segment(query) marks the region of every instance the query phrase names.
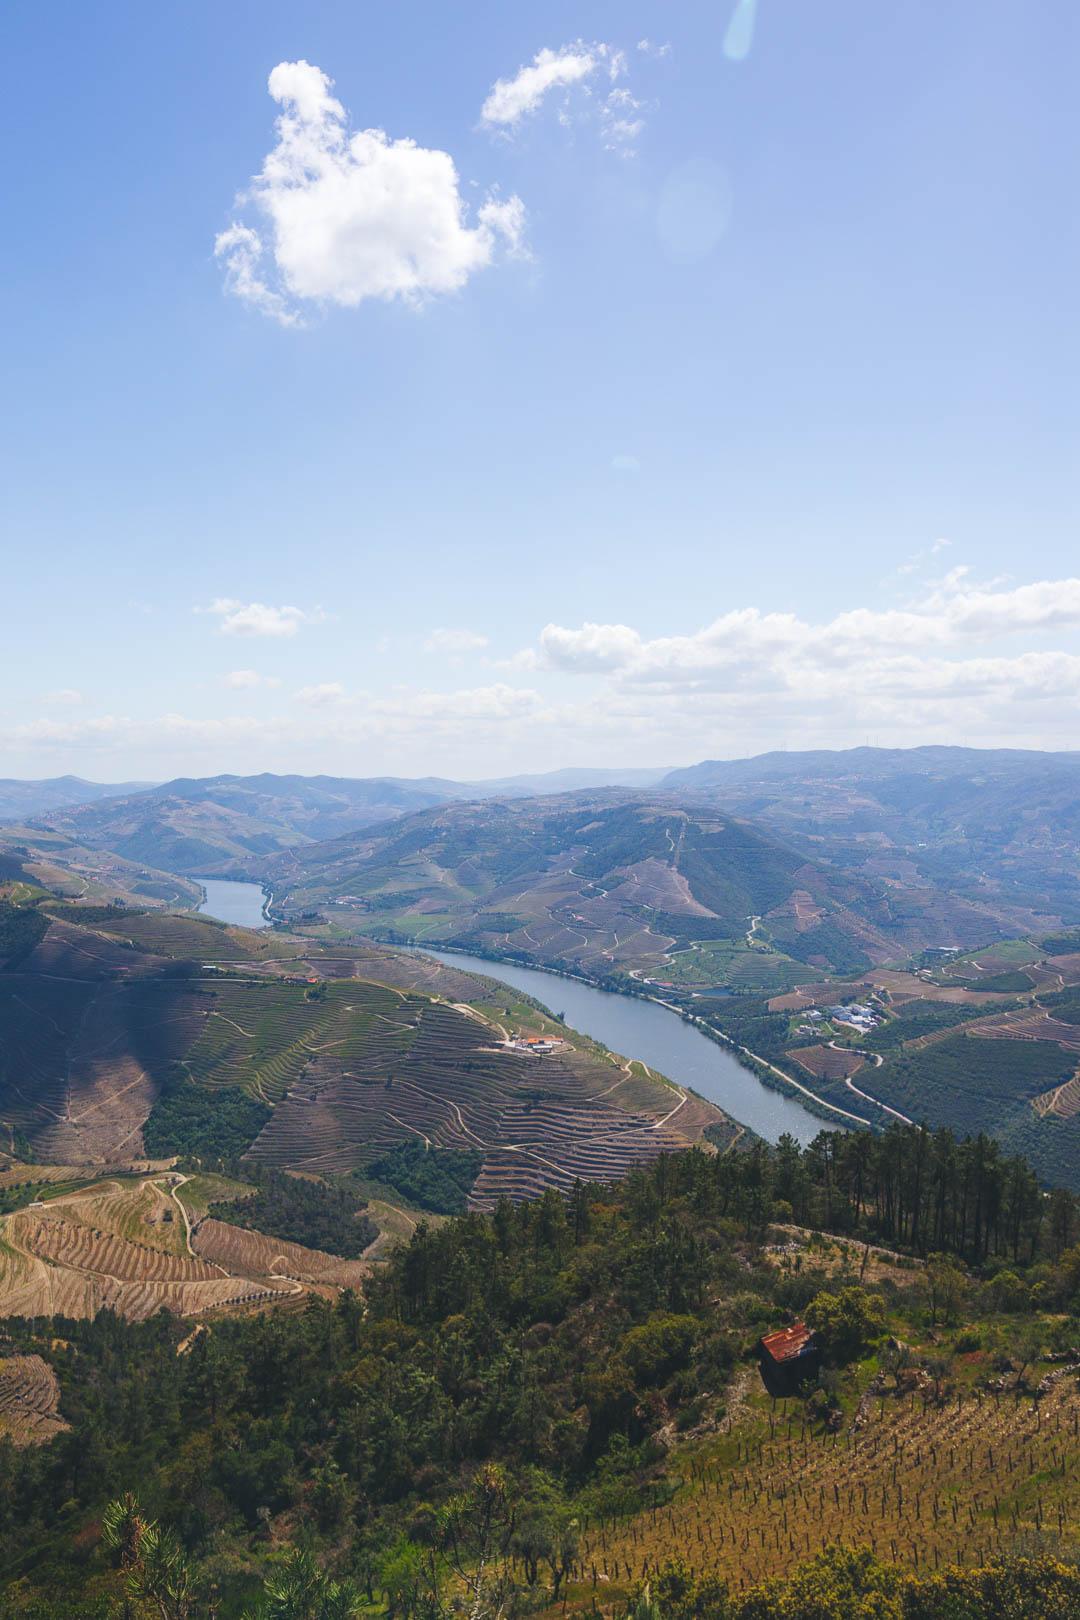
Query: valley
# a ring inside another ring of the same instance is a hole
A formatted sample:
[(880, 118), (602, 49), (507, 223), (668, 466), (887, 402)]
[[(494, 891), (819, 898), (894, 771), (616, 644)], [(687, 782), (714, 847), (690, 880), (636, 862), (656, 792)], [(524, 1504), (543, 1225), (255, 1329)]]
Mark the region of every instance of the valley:
[[(369, 1165), (410, 1141), (469, 1167), (460, 1207), (491, 1208), (503, 1196), (518, 1200), (583, 1180), (608, 1180), (708, 1136), (723, 1150), (737, 1143), (743, 1130), (718, 1108), (559, 1023), (527, 997), (406, 953), (375, 947), (334, 947), (277, 931), (253, 932), (195, 916), (38, 902), (31, 912), (44, 928), (0, 977), (0, 1118), (13, 1159), (0, 1184), (17, 1207), (1, 1221), (6, 1260), (0, 1289), (0, 1313), (90, 1315), (106, 1304), (137, 1318), (163, 1305), (186, 1315), (257, 1301), (285, 1303), (303, 1286), (344, 1286), (342, 1268), (321, 1255), (284, 1250), (293, 1282), (277, 1286), (257, 1246), (282, 1242), (254, 1232), (242, 1236), (216, 1217), (185, 1244), (172, 1210), (186, 1195), (156, 1178), (137, 1180), (141, 1161), (155, 1160), (157, 1177), (176, 1159), (249, 1166), (255, 1175), (289, 1172), (332, 1186), (363, 1184)], [(401, 1208), (377, 1188), (370, 1245), (401, 1231)], [(119, 1170), (122, 1182), (93, 1191)]]
[[(34, 1468), (76, 1472), (51, 1486), (100, 1516), (104, 1499), (64, 1445), (100, 1447), (95, 1400), (133, 1412), (141, 1482), (171, 1481), (170, 1514), (206, 1514), (216, 1548), (253, 1548), (266, 1522), (280, 1535), (303, 1512), (325, 1554), (349, 1521), (350, 1558), (372, 1586), (371, 1611), (400, 1609), (402, 1524), (424, 1524), (415, 1478), (444, 1501), (498, 1470), (508, 1514), (543, 1515), (546, 1566), (527, 1540), (509, 1540), (490, 1566), (540, 1612), (628, 1614), (646, 1589), (673, 1592), (691, 1569), (695, 1620), (721, 1589), (757, 1619), (760, 1581), (854, 1580), (839, 1545), (925, 1583), (1036, 1545), (1074, 1554), (1078, 1423), (1075, 1334), (1080, 938), (1063, 906), (1023, 933), (1008, 905), (914, 892), (744, 816), (637, 788), (427, 805), (353, 833), (224, 859), (137, 903), (153, 869), (48, 828), (10, 830), (0, 910), (0, 1439), (12, 1442), (14, 1497), (0, 1474), (0, 1515), (67, 1572), (72, 1554), (44, 1511)], [(805, 1316), (824, 1362), (815, 1383), (776, 1395), (755, 1365), (760, 1335)], [(442, 1531), (421, 1529), (404, 1589), (427, 1567), (446, 1571)], [(113, 1578), (89, 1539), (95, 1591), (107, 1597)], [(123, 1428), (111, 1478), (135, 1478)], [(109, 1344), (122, 1344), (122, 1375), (98, 1378)], [(140, 1428), (140, 1403), (161, 1413), (152, 1431)]]

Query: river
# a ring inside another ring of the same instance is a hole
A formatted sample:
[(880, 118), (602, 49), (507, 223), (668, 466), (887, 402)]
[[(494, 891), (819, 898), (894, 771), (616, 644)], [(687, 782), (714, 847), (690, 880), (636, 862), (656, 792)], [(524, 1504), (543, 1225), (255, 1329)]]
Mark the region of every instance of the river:
[(659, 1003), (606, 991), (574, 979), (536, 969), (423, 946), (422, 952), (448, 965), (493, 978), (529, 994), (545, 1006), (563, 1014), (568, 1025), (588, 1035), (622, 1056), (639, 1060), (718, 1105), (727, 1114), (772, 1143), (787, 1131), (805, 1146), (827, 1125), (788, 1096), (765, 1086), (727, 1050)]
[(228, 880), (196, 879), (205, 891), (205, 899), (197, 909), (209, 917), (233, 925), (254, 929), (266, 928), (270, 925), (263, 911), (268, 895), (261, 884)]

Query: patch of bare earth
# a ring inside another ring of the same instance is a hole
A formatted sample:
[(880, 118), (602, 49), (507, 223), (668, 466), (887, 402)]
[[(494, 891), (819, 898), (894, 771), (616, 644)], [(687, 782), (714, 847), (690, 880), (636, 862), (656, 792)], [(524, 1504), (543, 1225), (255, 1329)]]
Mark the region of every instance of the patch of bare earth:
[(687, 879), (670, 864), (656, 857), (649, 858), (624, 868), (624, 881), (610, 891), (611, 898), (625, 903), (648, 906), (659, 911), (677, 914), (711, 917), (717, 915), (694, 897)]

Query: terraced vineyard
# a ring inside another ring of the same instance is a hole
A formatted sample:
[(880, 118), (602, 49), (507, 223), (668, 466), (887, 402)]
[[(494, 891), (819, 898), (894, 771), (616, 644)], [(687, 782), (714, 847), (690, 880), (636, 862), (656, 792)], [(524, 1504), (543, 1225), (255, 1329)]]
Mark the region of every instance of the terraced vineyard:
[(488, 1207), (496, 1196), (526, 1197), (547, 1186), (569, 1187), (576, 1178), (612, 1179), (637, 1163), (687, 1144), (716, 1116), (709, 1107), (658, 1081), (636, 1078), (655, 1111), (620, 1106), (609, 1068), (567, 1045), (560, 1053), (538, 1058), (509, 1046), (505, 1031), (470, 1009), (382, 992), (346, 981), (331, 987), (339, 1007), (350, 1015), (347, 1033), (334, 1037), (330, 1021), (322, 1026), (317, 1051), (309, 1044), (307, 1067), (252, 1146), (251, 1158), (269, 1165), (299, 1167), (326, 1175), (364, 1167), (380, 1151), (411, 1136), (438, 1147), (485, 1150), (484, 1162), (472, 1195), (477, 1207)]
[[(119, 979), (93, 953), (94, 936), (86, 950), (70, 928), (59, 942), (48, 937), (33, 957), (45, 956), (45, 966), (31, 958), (21, 969), (0, 979), (0, 1121), (29, 1138), (39, 1159), (69, 1164), (114, 1163), (142, 1152), (141, 1127), (170, 1064), (180, 1058), (198, 1032), (208, 1008), (182, 981), (144, 975), (146, 959), (134, 958), (138, 970)], [(85, 976), (72, 977), (63, 970), (74, 964)], [(134, 961), (128, 952), (125, 969)]]
[[(194, 1152), (208, 1169), (246, 1152), (253, 1164), (327, 1177), (362, 1172), (387, 1149), (408, 1141), (468, 1150), (479, 1167), (468, 1199), (475, 1209), (592, 1179), (608, 1180), (703, 1137), (726, 1147), (740, 1134), (717, 1110), (635, 1064), (621, 1062), (504, 988), (385, 949), (330, 947), (277, 935), (271, 941), (197, 919), (68, 906), (49, 914), (47, 933), (16, 968), (0, 977), (0, 1120), (13, 1144), (24, 1139), (42, 1166), (23, 1166), (28, 1191), (11, 1184), (10, 1213), (0, 1228), (0, 1313), (90, 1315), (106, 1305), (139, 1319), (163, 1307), (184, 1315), (357, 1285), (368, 1267), (205, 1218), (206, 1198), (192, 1215), (160, 1176), (101, 1182), (99, 1174), (132, 1169), (145, 1156), (144, 1122), (161, 1158)], [(522, 1034), (549, 1035), (555, 1045), (543, 1057), (522, 1048)], [(386, 1230), (401, 1231), (401, 1212), (388, 1208)], [(51, 1190), (47, 1161), (55, 1161), (62, 1184)], [(96, 1165), (100, 1180), (84, 1185)]]
[(234, 1274), (280, 1282), (283, 1278), (312, 1286), (314, 1290), (332, 1296), (343, 1288), (359, 1289), (372, 1269), (365, 1261), (349, 1260), (210, 1218), (199, 1222), (193, 1233), (191, 1246), (199, 1256)]
[(40, 1355), (0, 1356), (0, 1440), (9, 1439), (18, 1447), (43, 1444), (70, 1426), (58, 1415), (60, 1392), (56, 1373)]
[(806, 1071), (818, 1078), (832, 1080), (850, 1078), (865, 1065), (866, 1060), (863, 1054), (846, 1049), (818, 1044), (793, 1050), (791, 1057)]
[(343, 1288), (359, 1286), (369, 1267), (214, 1220), (202, 1220), (189, 1232), (190, 1218), (181, 1198), (183, 1177), (165, 1176), (127, 1182), (107, 1181), (19, 1211), (0, 1222), (0, 1316), (92, 1316), (106, 1306), (133, 1320), (144, 1320), (163, 1308), (180, 1316), (199, 1317), (216, 1310), (283, 1304), (313, 1292), (332, 1298)]

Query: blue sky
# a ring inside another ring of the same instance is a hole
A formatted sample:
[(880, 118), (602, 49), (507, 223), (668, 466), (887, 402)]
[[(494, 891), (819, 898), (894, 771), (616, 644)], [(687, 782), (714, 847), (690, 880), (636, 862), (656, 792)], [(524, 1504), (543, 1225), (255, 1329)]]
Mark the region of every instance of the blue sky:
[(1065, 0), (741, 1), (741, 26), (729, 32), (736, 1), (596, 4), (168, 3), (77, 6), (15, 0), (6, 10), (6, 205), (3, 480), (7, 604), (0, 774), (130, 778), (256, 769), (475, 776), (577, 764), (675, 764), (768, 748), (938, 741), (1074, 747), (1080, 687), (1080, 583), (1077, 565), (1077, 9)]

